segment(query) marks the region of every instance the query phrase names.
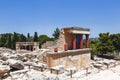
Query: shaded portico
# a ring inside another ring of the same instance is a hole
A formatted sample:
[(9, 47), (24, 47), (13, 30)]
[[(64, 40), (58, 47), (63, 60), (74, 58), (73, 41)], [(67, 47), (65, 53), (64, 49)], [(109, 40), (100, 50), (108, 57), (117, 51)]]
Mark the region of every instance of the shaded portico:
[(16, 50), (23, 50), (34, 51), (39, 49), (39, 42), (16, 42)]
[[(69, 28), (63, 28), (63, 29), (65, 32), (65, 43), (69, 44), (68, 45), (68, 49), (82, 49), (83, 47), (83, 40), (85, 40), (85, 47), (83, 48), (89, 48), (89, 39), (90, 29), (86, 28), (75, 27), (71, 27)], [(82, 36), (85, 36), (85, 39), (83, 39), (84, 37)]]

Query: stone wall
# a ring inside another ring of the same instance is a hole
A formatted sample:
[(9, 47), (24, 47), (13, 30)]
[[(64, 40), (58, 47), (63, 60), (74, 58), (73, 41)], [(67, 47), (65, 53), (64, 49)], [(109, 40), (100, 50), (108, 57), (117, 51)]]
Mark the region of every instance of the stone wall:
[(59, 39), (58, 39), (55, 41), (48, 41), (42, 45), (42, 48), (46, 48), (52, 50), (54, 50), (54, 48), (58, 48), (58, 50), (63, 51), (64, 50), (64, 46), (67, 42), (68, 46), (68, 49), (72, 49), (72, 37), (70, 33), (66, 30), (64, 30), (62, 29), (60, 33)]
[(47, 60), (48, 58), (47, 63), (49, 66), (50, 67), (61, 65), (63, 65), (67, 68), (68, 67), (76, 67), (77, 69), (89, 67), (90, 61), (90, 49), (80, 49), (76, 50), (72, 50), (60, 52), (55, 52), (55, 55), (54, 53), (50, 54), (47, 55)]
[(45, 48), (46, 48), (46, 49), (51, 47), (52, 45), (52, 47), (55, 46), (56, 46), (57, 40), (55, 41), (46, 41), (46, 43), (45, 43), (40, 47)]
[(43, 48), (50, 49), (52, 51), (55, 49), (53, 48), (58, 48), (58, 50), (63, 51), (64, 49), (65, 40), (65, 36), (63, 30), (61, 30), (60, 34), (59, 39), (58, 39), (54, 41), (46, 41), (46, 43), (45, 43), (40, 47)]

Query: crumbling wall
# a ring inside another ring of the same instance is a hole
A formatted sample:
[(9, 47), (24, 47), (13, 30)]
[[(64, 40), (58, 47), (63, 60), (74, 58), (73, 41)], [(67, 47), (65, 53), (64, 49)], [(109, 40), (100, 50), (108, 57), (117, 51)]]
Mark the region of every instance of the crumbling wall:
[(45, 48), (49, 48), (51, 46), (55, 46), (56, 42), (57, 41), (46, 41), (46, 43), (45, 43), (40, 47)]
[(64, 65), (66, 68), (69, 67), (76, 67), (77, 69), (89, 67), (90, 59), (90, 53), (87, 53), (83, 54), (71, 56), (68, 56), (55, 59), (54, 60), (54, 66), (60, 65)]
[(83, 68), (88, 67), (89, 67), (90, 63), (90, 53), (81, 55), (82, 57), (81, 58), (82, 62), (81, 65)]
[(64, 65), (66, 67), (76, 67), (77, 69), (89, 67), (90, 63), (90, 49), (86, 50), (88, 49), (79, 50), (81, 49), (77, 50), (73, 50), (60, 52), (56, 52), (51, 54), (48, 54), (47, 57), (48, 61), (47, 59), (47, 65), (48, 63), (49, 67), (51, 67), (59, 65)]
[(63, 51), (64, 50), (65, 38), (64, 31), (62, 29), (60, 33), (59, 39), (58, 39), (54, 41), (46, 41), (46, 43), (44, 43), (41, 47), (41, 48), (50, 49), (52, 51), (55, 49), (53, 48), (58, 48), (59, 51)]

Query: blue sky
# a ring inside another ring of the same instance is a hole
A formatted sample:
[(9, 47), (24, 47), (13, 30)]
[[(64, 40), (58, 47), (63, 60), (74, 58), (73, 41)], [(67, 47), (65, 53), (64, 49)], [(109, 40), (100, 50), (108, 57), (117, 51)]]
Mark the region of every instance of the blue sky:
[(119, 33), (120, 31), (120, 0), (0, 0), (0, 33), (9, 33), (18, 32), (27, 35), (28, 31), (32, 36), (36, 30), (37, 31), (39, 35), (46, 34), (49, 36), (52, 36), (52, 34), (56, 27), (60, 28), (60, 29), (64, 27), (78, 26), (81, 27), (89, 28), (91, 29), (91, 33), (90, 37), (98, 37), (98, 34), (102, 32), (110, 32), (111, 34), (114, 33)]

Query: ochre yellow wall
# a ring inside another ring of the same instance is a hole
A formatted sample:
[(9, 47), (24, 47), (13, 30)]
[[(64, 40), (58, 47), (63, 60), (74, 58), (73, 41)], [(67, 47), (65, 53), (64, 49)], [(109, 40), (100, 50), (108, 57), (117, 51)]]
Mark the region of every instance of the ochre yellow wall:
[(75, 66), (75, 67), (80, 69), (81, 68), (89, 67), (90, 59), (90, 50), (85, 50), (83, 51), (67, 52), (68, 51), (59, 53), (52, 54), (48, 54), (47, 57), (47, 63), (49, 67), (53, 67), (59, 65), (64, 65), (66, 67)]

